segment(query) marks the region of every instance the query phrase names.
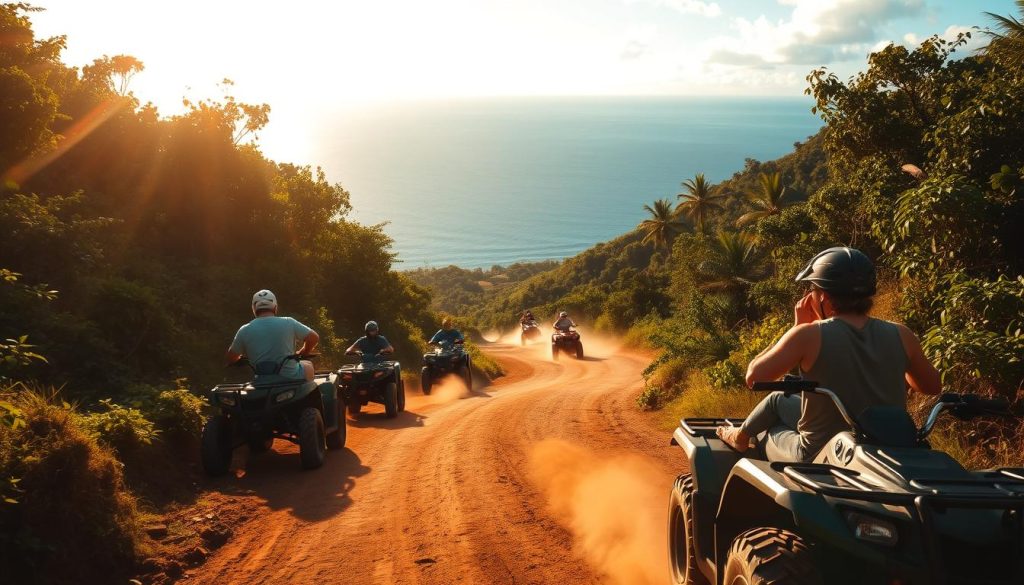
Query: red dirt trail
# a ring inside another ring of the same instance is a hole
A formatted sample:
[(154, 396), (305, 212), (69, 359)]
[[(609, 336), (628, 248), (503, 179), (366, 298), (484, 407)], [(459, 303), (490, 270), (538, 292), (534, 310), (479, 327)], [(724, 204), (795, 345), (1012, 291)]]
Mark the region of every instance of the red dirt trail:
[(669, 579), (664, 549), (665, 512), (672, 480), (686, 465), (680, 448), (668, 446), (669, 434), (653, 427), (652, 417), (637, 410), (633, 400), (642, 387), (641, 371), (651, 359), (584, 336), (589, 356), (581, 361), (566, 357), (554, 364), (545, 343), (529, 347), (498, 343), (485, 348), (508, 372), (498, 383), (468, 394), (441, 388), (427, 398), (411, 385), (407, 385), (407, 410), (395, 419), (386, 419), (380, 405), (371, 405), (349, 423), (346, 449), (329, 452), (323, 469), (300, 472), (295, 446), (277, 440), (271, 453), (249, 458), (240, 450), (244, 474), (210, 482), (208, 489), (240, 495), (256, 509), (256, 517), (238, 529), (230, 541), (182, 581), (191, 585), (212, 583), (491, 584), (657, 583)]

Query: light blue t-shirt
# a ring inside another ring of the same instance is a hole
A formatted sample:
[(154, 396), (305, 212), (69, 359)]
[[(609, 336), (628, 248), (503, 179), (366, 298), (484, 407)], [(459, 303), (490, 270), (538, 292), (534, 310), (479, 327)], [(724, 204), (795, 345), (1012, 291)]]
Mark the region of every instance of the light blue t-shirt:
[[(313, 330), (291, 317), (261, 316), (254, 319), (240, 328), (236, 334), (230, 348), (232, 352), (243, 354), (254, 364), (265, 361), (278, 363), (287, 356), (295, 353), (297, 342), (301, 342)], [(282, 367), (280, 375), (286, 377), (302, 378), (304, 374), (298, 361), (289, 360)]]
[(428, 343), (437, 343), (445, 346), (449, 346), (453, 344), (458, 340), (464, 339), (462, 333), (454, 329), (448, 330), (442, 329), (437, 331)]

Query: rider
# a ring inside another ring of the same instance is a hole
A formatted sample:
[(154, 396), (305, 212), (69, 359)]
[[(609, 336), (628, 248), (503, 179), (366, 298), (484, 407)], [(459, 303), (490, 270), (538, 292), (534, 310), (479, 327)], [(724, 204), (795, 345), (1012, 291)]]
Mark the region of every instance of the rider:
[(379, 334), (379, 327), (376, 321), (371, 320), (366, 323), (364, 327), (365, 336), (358, 338), (346, 351), (346, 355), (358, 355), (363, 358), (363, 361), (368, 361), (379, 355), (394, 353), (394, 349), (385, 337)]
[(428, 345), (449, 346), (464, 340), (463, 334), (454, 328), (452, 319), (446, 317), (442, 323), (442, 328), (434, 334), (432, 338), (428, 341)]
[[(295, 354), (295, 342), (302, 341), (303, 345), (297, 353), (302, 357), (313, 353), (319, 341), (319, 336), (314, 330), (290, 317), (277, 317), (278, 305), (276, 297), (271, 291), (265, 289), (254, 293), (251, 306), (255, 318), (238, 330), (227, 352), (227, 360), (229, 364), (237, 362), (243, 355), (247, 356), (252, 364), (268, 361), (280, 363), (285, 357)], [(283, 363), (279, 372), (280, 376), (313, 380), (314, 370), (312, 363), (307, 360), (296, 361), (288, 360)]]
[(522, 313), (520, 320), (521, 325), (525, 325), (531, 322), (535, 322), (536, 320), (531, 310), (527, 310)]
[[(904, 325), (873, 318), (868, 315), (876, 289), (875, 268), (868, 257), (856, 249), (835, 246), (815, 256), (795, 280), (810, 283), (812, 288), (796, 307), (796, 324), (773, 346), (766, 349), (750, 362), (746, 375), (747, 385), (752, 386), (755, 381), (777, 380), (797, 367), (806, 377), (833, 391), (855, 418), (868, 407), (878, 405), (906, 407), (907, 389), (927, 394), (939, 394), (941, 387), (939, 373), (924, 355), (918, 337)], [(850, 429), (827, 396), (807, 394), (786, 397), (779, 391), (770, 394), (755, 407), (740, 427), (719, 427), (718, 436), (741, 453), (748, 448), (752, 437), (758, 437), (770, 461), (809, 461), (836, 433)]]
[(576, 327), (575, 322), (570, 319), (568, 314), (566, 311), (562, 311), (559, 313), (559, 317), (553, 325), (553, 329), (560, 331), (568, 331), (572, 327)]

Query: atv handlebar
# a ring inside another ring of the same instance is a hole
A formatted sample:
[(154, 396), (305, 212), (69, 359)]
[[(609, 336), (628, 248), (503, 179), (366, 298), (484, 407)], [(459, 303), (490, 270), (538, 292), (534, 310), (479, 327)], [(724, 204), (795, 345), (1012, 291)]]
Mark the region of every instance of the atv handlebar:
[(786, 396), (805, 393), (817, 394), (829, 397), (842, 417), (852, 429), (860, 432), (860, 427), (846, 409), (844, 405), (837, 395), (829, 389), (818, 387), (818, 382), (788, 375), (783, 380), (764, 382), (754, 382), (751, 388), (755, 391), (780, 391)]
[(919, 438), (923, 440), (930, 434), (940, 415), (945, 410), (949, 410), (952, 415), (961, 420), (967, 421), (980, 416), (1014, 416), (1009, 407), (1009, 402), (1002, 398), (984, 398), (975, 394), (943, 393), (931, 411), (926, 421), (919, 431)]

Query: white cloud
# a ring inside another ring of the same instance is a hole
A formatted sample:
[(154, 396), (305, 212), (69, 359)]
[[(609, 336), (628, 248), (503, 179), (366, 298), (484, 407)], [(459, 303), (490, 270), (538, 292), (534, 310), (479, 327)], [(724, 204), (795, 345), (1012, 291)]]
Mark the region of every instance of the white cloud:
[(721, 9), (716, 2), (707, 2), (700, 0), (625, 0), (626, 4), (634, 4), (640, 2), (644, 2), (658, 6), (662, 6), (684, 14), (695, 14), (712, 18), (721, 15)]

